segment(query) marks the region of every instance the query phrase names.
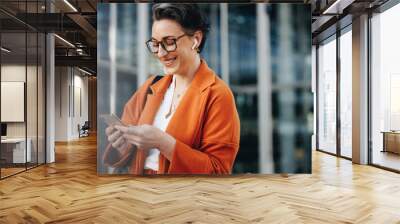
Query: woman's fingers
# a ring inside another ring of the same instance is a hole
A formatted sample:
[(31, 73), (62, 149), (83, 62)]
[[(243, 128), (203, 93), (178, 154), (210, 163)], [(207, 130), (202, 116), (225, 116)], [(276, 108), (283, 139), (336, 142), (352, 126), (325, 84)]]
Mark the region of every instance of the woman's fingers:
[(108, 137), (108, 141), (112, 143), (113, 143), (121, 136), (121, 132), (117, 130), (118, 131), (116, 131), (110, 135)]
[(112, 126), (108, 126), (105, 130), (106, 135), (109, 136), (115, 131), (115, 128)]
[(126, 141), (132, 144), (139, 146), (141, 143), (140, 138), (139, 138), (136, 136), (128, 134), (123, 134), (123, 139), (124, 137)]
[(129, 153), (130, 147), (130, 146), (125, 140), (120, 147), (119, 145), (119, 149), (118, 147), (117, 149), (122, 155), (127, 153), (128, 151)]
[(125, 134), (138, 135), (136, 136), (141, 135), (140, 126), (126, 126), (116, 125), (115, 128), (120, 131), (124, 133)]
[(125, 138), (122, 136), (120, 136), (117, 140), (112, 143), (112, 146), (115, 148), (119, 148), (125, 144)]
[(127, 133), (133, 135), (137, 136), (141, 136), (142, 135), (141, 126), (129, 126), (127, 130)]
[(136, 146), (139, 148), (143, 149), (147, 149), (157, 147), (157, 144), (159, 140), (158, 137), (160, 136), (158, 130), (160, 130), (154, 127), (155, 126), (149, 125), (129, 126), (115, 125), (115, 127), (122, 135), (128, 143)]
[(126, 126), (118, 125), (113, 126), (118, 130), (123, 133), (127, 133), (128, 131), (128, 127)]
[(121, 137), (123, 137), (127, 143), (134, 145), (138, 147), (140, 147), (140, 138), (134, 134), (135, 132), (136, 131), (131, 131), (137, 126), (129, 126), (115, 125), (115, 129), (121, 134)]

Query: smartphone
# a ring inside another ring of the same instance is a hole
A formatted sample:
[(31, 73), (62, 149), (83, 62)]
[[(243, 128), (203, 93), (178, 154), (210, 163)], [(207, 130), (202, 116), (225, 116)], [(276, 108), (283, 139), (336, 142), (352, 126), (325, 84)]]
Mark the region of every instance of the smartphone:
[(126, 126), (123, 123), (116, 115), (112, 114), (104, 114), (99, 116), (106, 122), (104, 123), (108, 124), (110, 126), (115, 125), (119, 125)]

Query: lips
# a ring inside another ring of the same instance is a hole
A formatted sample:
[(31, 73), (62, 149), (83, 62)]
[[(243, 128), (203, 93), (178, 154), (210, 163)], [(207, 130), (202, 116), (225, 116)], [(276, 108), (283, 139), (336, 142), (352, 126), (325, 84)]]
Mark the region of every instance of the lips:
[(170, 57), (172, 58), (168, 58), (164, 60), (163, 59), (163, 64), (166, 66), (170, 66), (175, 62), (177, 57)]

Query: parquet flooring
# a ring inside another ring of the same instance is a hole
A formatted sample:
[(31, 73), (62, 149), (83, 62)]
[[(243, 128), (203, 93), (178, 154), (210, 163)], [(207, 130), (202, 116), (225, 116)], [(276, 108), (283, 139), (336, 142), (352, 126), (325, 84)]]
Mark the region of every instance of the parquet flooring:
[(1, 168), (1, 173), (2, 177), (6, 177), (14, 174), (25, 170), (25, 166), (24, 168), (3, 168), (5, 167)]
[(56, 146), (56, 163), (42, 166), (0, 181), (0, 223), (374, 223), (400, 223), (400, 175), (369, 166), (354, 165), (349, 161), (318, 152), (313, 152), (313, 175), (290, 175), (286, 177), (279, 175), (265, 175), (261, 176), (243, 175), (232, 177), (134, 177), (127, 176), (111, 177), (99, 177), (96, 173), (96, 142), (93, 136), (82, 140)]

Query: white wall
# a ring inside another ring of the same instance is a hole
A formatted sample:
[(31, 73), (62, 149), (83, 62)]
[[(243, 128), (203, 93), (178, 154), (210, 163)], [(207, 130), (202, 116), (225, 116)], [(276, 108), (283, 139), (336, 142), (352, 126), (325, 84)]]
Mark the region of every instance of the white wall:
[(69, 114), (68, 111), (68, 102), (69, 98), (68, 93), (68, 86), (70, 82), (68, 74), (69, 69), (66, 67), (56, 67), (55, 70), (55, 141), (68, 141), (68, 118)]
[[(2, 65), (1, 68), (1, 81), (18, 81), (25, 82), (25, 79), (26, 69), (25, 65), (20, 65), (16, 64), (12, 65), (8, 65)], [(7, 137), (25, 137), (25, 129), (26, 125), (25, 122), (7, 122)], [(5, 110), (8, 108), (1, 108), (1, 110)]]
[[(3, 64), (1, 67), (1, 81), (8, 82), (24, 82), (26, 85), (26, 107), (25, 102), (22, 102), (24, 105), (19, 109), (21, 113), (26, 114), (26, 119), (21, 122), (7, 122), (7, 137), (12, 138), (24, 138), (26, 135), (31, 145), (29, 146), (31, 149), (32, 161), (35, 162), (37, 157), (40, 163), (45, 163), (44, 159), (45, 141), (44, 137), (45, 133), (44, 101), (45, 97), (44, 82), (44, 76), (41, 65), (38, 67), (29, 65), (25, 67), (25, 64)], [(13, 113), (13, 108), (7, 107), (1, 107), (2, 112)], [(20, 94), (24, 94), (24, 90), (20, 90)], [(2, 95), (2, 98), (7, 97), (7, 95)], [(3, 89), (2, 92), (4, 94)]]
[[(76, 75), (77, 70), (75, 70), (74, 81), (74, 93), (75, 95), (73, 96), (75, 105), (72, 109), (76, 112), (71, 114), (73, 115), (72, 123), (71, 128), (72, 126), (71, 135), (75, 138), (77, 138), (79, 133), (77, 128), (78, 124), (83, 125), (85, 121), (88, 121), (88, 77), (86, 76), (83, 77), (79, 71), (78, 75)], [(81, 111), (78, 110), (81, 109)]]
[[(27, 88), (27, 106), (30, 108), (27, 108), (28, 132), (28, 137), (35, 129), (35, 136), (36, 134), (36, 122), (37, 118), (36, 111), (37, 104), (36, 93), (36, 80), (33, 80), (31, 76), (32, 74), (36, 75), (36, 67), (32, 66), (28, 66), (15, 64), (10, 64), (6, 65), (1, 65), (1, 81), (11, 81), (26, 82), (25, 77), (26, 79), (26, 70), (28, 73), (28, 83), (31, 88)], [(7, 137), (25, 137), (25, 130), (26, 122), (7, 122)], [(1, 110), (6, 110), (9, 108), (1, 108)]]
[[(7, 82), (1, 81), (1, 108), (3, 108), (1, 111), (1, 122), (24, 122), (24, 107), (25, 97), (24, 93), (25, 93), (25, 82)], [(36, 104), (35, 107), (36, 109)]]
[[(56, 78), (55, 109), (56, 130), (55, 137), (55, 141), (67, 141), (79, 138), (78, 137), (78, 124), (83, 125), (88, 119), (88, 78), (81, 72), (75, 68), (67, 67), (56, 67)], [(79, 109), (81, 105), (81, 114)]]
[[(1, 81), (18, 81), (25, 82), (26, 69), (25, 65), (20, 65), (16, 64), (12, 65), (11, 64), (9, 65), (2, 65), (1, 68)], [(7, 122), (7, 136), (10, 137), (24, 137), (25, 135), (25, 123), (23, 122)], [(1, 110), (7, 110), (7, 108), (1, 108)], [(28, 70), (30, 69), (28, 66)]]

